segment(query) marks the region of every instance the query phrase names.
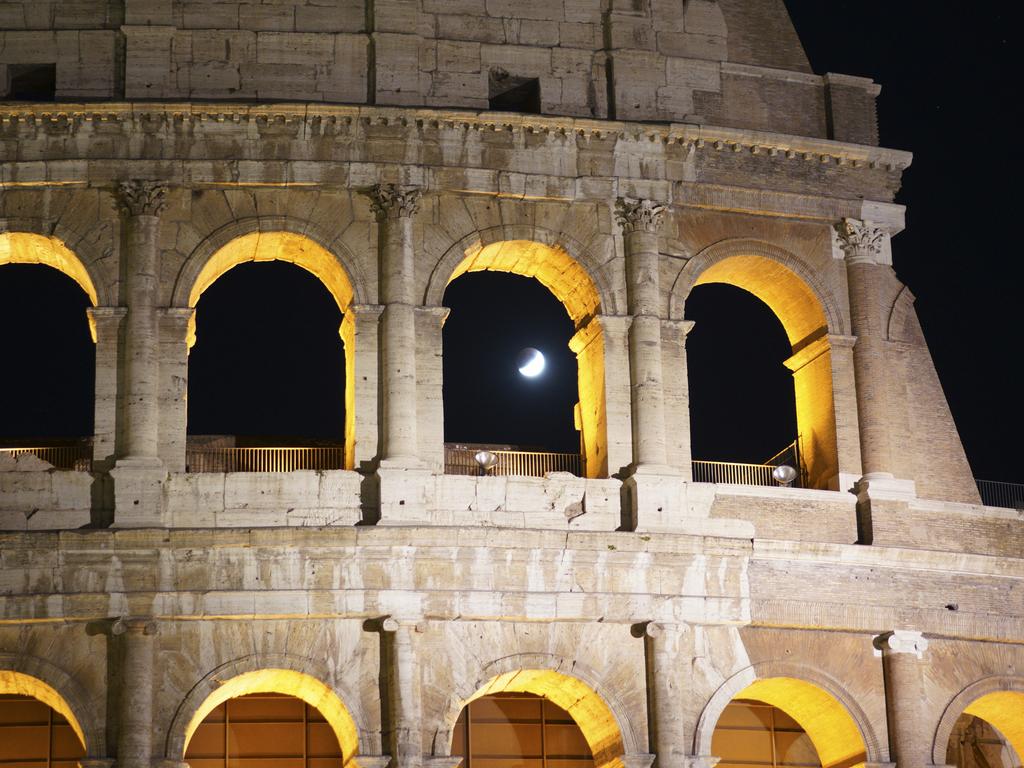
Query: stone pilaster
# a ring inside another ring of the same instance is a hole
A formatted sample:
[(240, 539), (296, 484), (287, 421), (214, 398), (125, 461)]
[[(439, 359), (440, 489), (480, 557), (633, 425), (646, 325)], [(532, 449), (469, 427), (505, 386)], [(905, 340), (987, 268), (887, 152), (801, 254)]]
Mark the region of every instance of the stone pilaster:
[(384, 310), (382, 315), (383, 375), (383, 446), (382, 461), (396, 466), (416, 466), (418, 462), (416, 391), (416, 336), (412, 223), (419, 206), (420, 189), (380, 183), (371, 189), (372, 208), (377, 218), (379, 228), (380, 290)]
[[(345, 402), (345, 424), (346, 468), (372, 471), (372, 466), (380, 454), (380, 440), (378, 418), (378, 383), (379, 323), (384, 307), (376, 304), (351, 304), (345, 312), (339, 331), (344, 346), (346, 366)], [(364, 372), (357, 377), (356, 371)]]
[(124, 444), (118, 465), (144, 468), (159, 467), (158, 448), (159, 339), (156, 307), (158, 284), (158, 240), (159, 216), (164, 207), (167, 187), (148, 181), (129, 181), (118, 185), (117, 196), (124, 218), (126, 233), (126, 295), (128, 310), (125, 327), (124, 379), (125, 385), (125, 423)]
[(121, 328), (128, 310), (123, 307), (92, 307), (87, 310), (91, 334), (96, 347), (94, 418), (93, 465), (95, 471), (107, 471), (113, 466), (119, 442), (121, 423), (121, 394), (118, 390), (118, 363)]
[(387, 618), (381, 624), (387, 685), (386, 694), (387, 716), (384, 737), (393, 758), (390, 768), (419, 768), (423, 762), (421, 726), (422, 722), (422, 699), (420, 659), (418, 646), (423, 627), (416, 622)]
[(160, 329), (159, 454), (165, 467), (171, 472), (184, 472), (186, 454), (188, 357), (189, 351), (194, 342), (195, 308), (166, 308), (157, 311)]
[(923, 768), (931, 765), (929, 730), (921, 727), (924, 721), (922, 707), (924, 701), (923, 680), (924, 655), (928, 647), (928, 642), (919, 631), (895, 630), (878, 636), (874, 642), (882, 657), (890, 754), (897, 768)]
[(444, 433), (442, 333), (444, 324), (450, 311), (447, 307), (416, 307), (417, 355), (417, 401), (419, 458), (430, 470), (439, 474), (444, 472)]
[(650, 749), (655, 754), (654, 768), (685, 768), (687, 749), (683, 719), (685, 709), (682, 671), (687, 667), (682, 658), (687, 628), (683, 625), (652, 623), (646, 625), (644, 632), (647, 678)]
[(629, 353), (632, 411), (633, 453), (635, 467), (663, 467), (667, 464), (662, 371), (658, 232), (664, 219), (665, 205), (648, 200), (628, 201), (621, 198), (616, 203), (616, 217), (622, 229), (625, 249), (628, 307), (632, 320), (629, 331)]
[(112, 628), (113, 635), (122, 637), (122, 660), (117, 768), (151, 768), (152, 748), (154, 661), (154, 641), (156, 633), (156, 624), (150, 620), (135, 618), (122, 618), (115, 622)]

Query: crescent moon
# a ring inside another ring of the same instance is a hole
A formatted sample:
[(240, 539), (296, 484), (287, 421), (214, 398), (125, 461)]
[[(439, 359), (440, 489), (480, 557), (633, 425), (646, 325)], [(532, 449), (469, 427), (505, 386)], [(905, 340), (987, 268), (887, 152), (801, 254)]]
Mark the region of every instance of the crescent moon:
[(545, 360), (543, 354), (538, 350), (529, 350), (533, 353), (526, 362), (521, 365), (518, 369), (521, 375), (530, 378), (538, 376), (545, 369)]

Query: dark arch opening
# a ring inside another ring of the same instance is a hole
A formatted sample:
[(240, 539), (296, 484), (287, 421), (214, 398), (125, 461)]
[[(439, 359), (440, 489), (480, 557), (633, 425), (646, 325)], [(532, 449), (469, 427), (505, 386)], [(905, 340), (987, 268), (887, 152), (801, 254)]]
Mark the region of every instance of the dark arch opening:
[[(189, 356), (188, 435), (237, 437), (237, 446), (343, 446), (345, 425), (345, 354), (339, 332), (342, 316), (336, 301), (316, 276), (290, 263), (273, 261), (246, 263), (233, 267), (203, 292), (196, 309), (196, 343)], [(191, 438), (192, 445), (201, 445), (197, 438)]]
[(797, 438), (795, 393), (792, 374), (783, 364), (793, 352), (782, 324), (766, 304), (747, 291), (727, 284), (697, 285), (686, 300), (686, 318), (696, 323), (687, 338), (687, 362), (691, 427), (691, 448), (693, 459), (758, 464), (764, 462)]
[(0, 326), (3, 330), (3, 375), (0, 379), (0, 437), (4, 445), (34, 443), (52, 446), (88, 438), (94, 431), (95, 348), (91, 339), (86, 309), (91, 306), (90, 298), (75, 281), (56, 269), (37, 264), (6, 264), (0, 267)]
[[(464, 273), (449, 284), (444, 295), (444, 303), (451, 311), (443, 330), (444, 421), (445, 441), (452, 443), (511, 445), (525, 450), (579, 453), (580, 445), (574, 414), (579, 395), (576, 357), (567, 345), (575, 330), (563, 304), (536, 279), (495, 272)], [(541, 351), (547, 363), (543, 373), (532, 380), (518, 373), (516, 361), (521, 350), (530, 346)]]

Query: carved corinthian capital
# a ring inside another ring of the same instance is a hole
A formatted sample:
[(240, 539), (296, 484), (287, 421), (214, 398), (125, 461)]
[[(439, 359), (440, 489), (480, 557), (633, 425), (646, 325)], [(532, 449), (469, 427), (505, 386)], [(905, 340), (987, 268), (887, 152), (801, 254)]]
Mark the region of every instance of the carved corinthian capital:
[(882, 249), (885, 234), (884, 230), (855, 219), (846, 218), (836, 225), (840, 246), (850, 261), (877, 261)]
[(422, 191), (418, 187), (404, 186), (389, 183), (374, 185), (369, 192), (371, 200), (371, 208), (379, 221), (410, 217), (414, 216), (418, 210)]
[(168, 186), (156, 182), (135, 180), (120, 183), (117, 189), (116, 196), (118, 204), (125, 214), (132, 216), (146, 215), (153, 216), (159, 215), (165, 207)]
[(637, 231), (654, 233), (658, 232), (662, 225), (667, 207), (659, 202), (648, 200), (628, 200), (624, 198), (618, 198), (616, 202), (615, 216), (624, 233), (628, 233)]

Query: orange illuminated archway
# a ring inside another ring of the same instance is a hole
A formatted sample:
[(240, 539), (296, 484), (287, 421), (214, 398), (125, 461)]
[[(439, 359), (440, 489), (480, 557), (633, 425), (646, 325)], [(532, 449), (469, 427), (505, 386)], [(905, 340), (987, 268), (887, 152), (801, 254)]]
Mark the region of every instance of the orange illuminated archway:
[(464, 252), (464, 257), (455, 267), (446, 281), (446, 285), (467, 272), (496, 271), (537, 279), (562, 303), (573, 322), (575, 333), (569, 345), (577, 357), (579, 402), (577, 423), (580, 433), (586, 477), (606, 477), (620, 468), (609, 464), (606, 416), (605, 388), (604, 335), (598, 316), (601, 310), (600, 294), (590, 274), (564, 248), (535, 241), (518, 239), (497, 241), (486, 245), (476, 239)]
[[(810, 487), (838, 489), (840, 471), (859, 473), (859, 448), (846, 446), (841, 457), (833, 380), (837, 362), (831, 353), (834, 343), (853, 343), (847, 336), (841, 308), (830, 293), (801, 261), (781, 248), (754, 240), (738, 239), (723, 241), (710, 246), (692, 258), (678, 275), (670, 297), (670, 315), (677, 320), (684, 316), (686, 299), (693, 287), (720, 282), (746, 290), (766, 304), (782, 323), (794, 354), (784, 363), (793, 373), (801, 455)], [(840, 375), (852, 377), (852, 371), (843, 371)]]
[(0, 694), (10, 694), (31, 697), (46, 705), (62, 716), (67, 722), (84, 748), (88, 747), (83, 729), (78, 719), (68, 703), (55, 689), (46, 683), (34, 677), (16, 671), (0, 669)]
[(505, 693), (528, 693), (548, 700), (569, 714), (580, 730), (593, 756), (595, 766), (619, 768), (623, 765), (622, 758), (625, 752), (622, 735), (617, 718), (603, 698), (589, 685), (580, 679), (549, 669), (516, 669), (493, 677), (460, 704), (456, 715), (472, 702), (482, 697)]
[(231, 699), (253, 694), (266, 693), (284, 694), (297, 698), (319, 711), (329, 725), (337, 740), (343, 756), (343, 763), (347, 764), (358, 753), (358, 732), (355, 722), (337, 694), (325, 684), (309, 675), (290, 669), (259, 669), (243, 673), (225, 681), (204, 699), (191, 715), (185, 727), (181, 756), (187, 751), (189, 743), (199, 726), (217, 707)]
[[(345, 468), (352, 469), (355, 460), (355, 326), (348, 311), (353, 299), (353, 284), (341, 261), (333, 254), (309, 236), (285, 230), (255, 231), (235, 237), (215, 250), (185, 285), (179, 285), (175, 292), (176, 300), (184, 299), (189, 307), (195, 307), (204, 291), (233, 267), (249, 262), (282, 261), (295, 264), (316, 276), (333, 297), (343, 315), (340, 330), (345, 358)], [(196, 339), (196, 313), (189, 319), (188, 346), (193, 346)], [(183, 297), (179, 294), (186, 288), (188, 293)]]

